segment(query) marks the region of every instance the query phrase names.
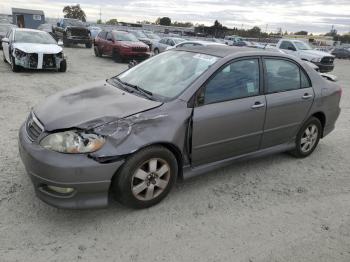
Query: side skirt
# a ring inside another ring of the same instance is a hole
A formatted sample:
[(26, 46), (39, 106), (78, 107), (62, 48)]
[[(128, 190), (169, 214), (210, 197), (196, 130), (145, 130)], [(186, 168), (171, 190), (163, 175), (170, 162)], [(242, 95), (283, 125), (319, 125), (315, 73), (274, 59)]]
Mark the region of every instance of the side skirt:
[(241, 161), (245, 160), (252, 159), (277, 153), (288, 151), (295, 147), (294, 143), (287, 143), (275, 146), (265, 149), (230, 158), (194, 167), (187, 165), (183, 167), (183, 178), (186, 179), (203, 174), (232, 164)]

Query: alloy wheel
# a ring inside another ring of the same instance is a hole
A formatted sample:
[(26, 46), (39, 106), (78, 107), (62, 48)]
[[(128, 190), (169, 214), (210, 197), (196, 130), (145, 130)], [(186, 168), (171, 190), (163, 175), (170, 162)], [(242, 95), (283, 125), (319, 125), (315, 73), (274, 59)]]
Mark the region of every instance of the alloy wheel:
[(318, 135), (318, 129), (316, 125), (314, 124), (310, 124), (305, 130), (301, 138), (300, 145), (301, 150), (303, 153), (307, 153), (311, 150), (312, 150), (315, 145), (317, 141)]
[(153, 199), (159, 196), (167, 187), (171, 176), (170, 171), (170, 167), (168, 163), (164, 159), (158, 158), (153, 158), (146, 161), (137, 168), (132, 177), (131, 189), (133, 194), (136, 199), (143, 201), (148, 201)]

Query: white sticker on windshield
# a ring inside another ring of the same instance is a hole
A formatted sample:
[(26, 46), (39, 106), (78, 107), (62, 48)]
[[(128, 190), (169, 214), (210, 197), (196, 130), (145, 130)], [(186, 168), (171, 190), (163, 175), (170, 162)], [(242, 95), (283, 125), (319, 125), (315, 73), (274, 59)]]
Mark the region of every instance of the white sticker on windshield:
[(248, 93), (255, 93), (255, 86), (254, 82), (248, 82), (246, 85)]
[(193, 57), (195, 58), (203, 60), (210, 62), (214, 62), (216, 61), (216, 57), (211, 56), (203, 54), (197, 54)]

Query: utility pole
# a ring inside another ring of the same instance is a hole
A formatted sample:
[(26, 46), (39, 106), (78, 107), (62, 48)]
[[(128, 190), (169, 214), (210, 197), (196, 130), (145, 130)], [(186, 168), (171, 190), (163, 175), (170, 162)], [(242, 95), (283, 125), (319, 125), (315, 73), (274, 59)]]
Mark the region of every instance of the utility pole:
[(267, 34), (268, 25), (267, 23), (266, 26), (265, 31)]

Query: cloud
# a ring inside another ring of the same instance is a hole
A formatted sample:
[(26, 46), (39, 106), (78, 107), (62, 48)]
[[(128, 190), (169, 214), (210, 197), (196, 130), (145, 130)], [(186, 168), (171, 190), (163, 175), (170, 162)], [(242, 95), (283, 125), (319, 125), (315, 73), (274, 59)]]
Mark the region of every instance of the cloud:
[[(153, 21), (160, 16), (168, 16), (174, 21), (188, 21), (210, 25), (217, 19), (223, 24), (230, 27), (239, 27), (250, 28), (254, 26), (260, 26), (263, 30), (267, 27), (269, 31), (275, 31), (280, 27), (284, 30), (292, 31), (306, 30), (310, 32), (323, 33), (329, 31), (332, 25), (335, 25), (339, 32), (346, 32), (350, 31), (350, 7), (349, 0), (272, 0), (266, 1), (262, 0), (174, 0), (170, 1), (158, 0), (80, 0), (79, 3), (86, 13), (89, 21), (96, 21), (99, 17), (100, 6), (101, 8), (103, 21), (112, 18), (116, 18), (121, 21), (128, 21), (133, 22), (145, 20)], [(43, 9), (47, 17), (57, 17), (62, 16), (62, 10), (65, 5), (74, 4), (69, 0), (31, 0), (30, 2), (23, 0), (2, 0), (0, 6), (0, 13), (10, 13), (10, 7), (20, 7), (34, 9)]]

